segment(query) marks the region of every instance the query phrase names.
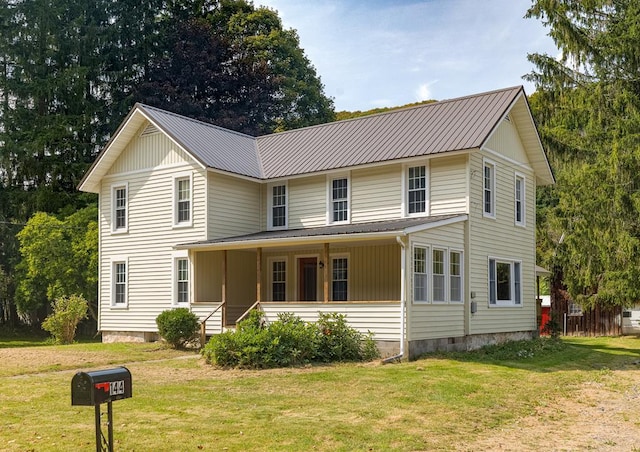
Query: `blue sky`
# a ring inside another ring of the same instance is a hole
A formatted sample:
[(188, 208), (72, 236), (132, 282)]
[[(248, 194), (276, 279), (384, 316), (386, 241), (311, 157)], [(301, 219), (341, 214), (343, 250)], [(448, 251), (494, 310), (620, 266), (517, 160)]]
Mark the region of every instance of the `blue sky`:
[(555, 57), (558, 52), (546, 29), (539, 20), (523, 18), (532, 0), (254, 0), (255, 6), (262, 5), (277, 10), (286, 28), (297, 29), (301, 46), (321, 77), (327, 95), (334, 98), (336, 110), (366, 110), (378, 107), (396, 106), (427, 99), (445, 99), (522, 84), (529, 95), (534, 91), (534, 86), (525, 82), (521, 77), (533, 69), (526, 57), (528, 53), (547, 53)]

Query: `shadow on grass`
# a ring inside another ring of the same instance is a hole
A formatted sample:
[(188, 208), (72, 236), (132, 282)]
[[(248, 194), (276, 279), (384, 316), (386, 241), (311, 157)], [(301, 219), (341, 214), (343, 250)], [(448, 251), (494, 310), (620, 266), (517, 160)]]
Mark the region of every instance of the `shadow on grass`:
[(636, 368), (640, 370), (640, 337), (597, 337), (593, 338), (581, 337), (566, 337), (555, 339), (544, 337), (532, 340), (516, 341), (495, 345), (486, 346), (478, 350), (463, 352), (438, 353), (425, 355), (422, 359), (438, 358), (451, 359), (463, 362), (474, 362), (544, 373), (572, 370), (594, 371)]

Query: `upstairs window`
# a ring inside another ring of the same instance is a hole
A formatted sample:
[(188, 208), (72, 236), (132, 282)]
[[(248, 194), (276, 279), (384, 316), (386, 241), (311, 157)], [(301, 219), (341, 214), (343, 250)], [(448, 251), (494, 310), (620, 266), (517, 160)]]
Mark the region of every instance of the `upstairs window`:
[(346, 257), (332, 258), (332, 301), (347, 301), (348, 297), (348, 261)]
[(506, 306), (513, 305), (517, 306), (521, 305), (522, 296), (521, 277), (521, 263), (516, 261), (501, 260), (489, 258), (489, 304), (492, 306)]
[(495, 217), (495, 165), (485, 160), (483, 168), (483, 212), (484, 216)]
[(516, 175), (515, 178), (515, 188), (514, 192), (515, 202), (515, 224), (521, 226), (525, 226), (525, 181), (524, 176)]
[(271, 228), (276, 229), (286, 228), (287, 222), (287, 186), (283, 184), (281, 185), (274, 185), (270, 187), (270, 197), (269, 199), (271, 208), (270, 209), (270, 224)]
[(127, 185), (113, 187), (112, 193), (113, 217), (112, 219), (113, 223), (112, 230), (115, 232), (125, 232), (128, 228), (128, 219)]
[(414, 167), (409, 167), (407, 177), (407, 213), (410, 214), (426, 213), (426, 166), (416, 166)]
[(175, 177), (174, 188), (174, 224), (177, 226), (188, 226), (192, 224), (192, 179), (190, 175), (186, 176)]
[(338, 178), (332, 180), (330, 189), (331, 201), (331, 223), (342, 222), (349, 222), (349, 203), (348, 199), (349, 195), (349, 187), (348, 189), (349, 182), (347, 178)]

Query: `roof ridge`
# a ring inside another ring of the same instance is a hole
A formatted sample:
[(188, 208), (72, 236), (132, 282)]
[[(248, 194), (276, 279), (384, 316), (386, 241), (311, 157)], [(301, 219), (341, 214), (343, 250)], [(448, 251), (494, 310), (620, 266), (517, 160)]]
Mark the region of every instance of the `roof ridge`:
[(234, 134), (239, 135), (246, 138), (249, 138), (255, 141), (257, 139), (254, 136), (240, 132), (230, 129), (211, 123), (188, 117), (171, 111), (156, 107), (146, 104), (138, 102), (134, 107), (134, 108), (138, 107), (143, 109), (148, 109), (153, 110), (162, 114), (167, 114), (181, 119), (190, 122), (199, 124), (205, 126), (214, 128), (225, 132)]
[(254, 138), (258, 141), (271, 137), (294, 133), (304, 130), (319, 128), (357, 121), (414, 110), (419, 109), (428, 108), (448, 103), (457, 102), (465, 100), (504, 92), (518, 90), (524, 90), (523, 85), (516, 85), (510, 87), (472, 94), (455, 98), (445, 99), (433, 102), (417, 105), (402, 107), (392, 110), (359, 117), (330, 122), (274, 133), (259, 136)]

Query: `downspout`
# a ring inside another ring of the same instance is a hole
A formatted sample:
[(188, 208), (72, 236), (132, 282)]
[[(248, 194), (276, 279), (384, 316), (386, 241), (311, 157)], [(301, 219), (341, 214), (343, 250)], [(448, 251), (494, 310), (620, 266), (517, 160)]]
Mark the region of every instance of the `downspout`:
[(406, 246), (401, 237), (396, 235), (396, 240), (401, 247), (401, 292), (400, 296), (401, 308), (400, 331), (400, 350), (399, 354), (384, 359), (382, 363), (388, 363), (393, 361), (400, 360), (404, 357), (405, 349), (405, 321), (406, 299)]

